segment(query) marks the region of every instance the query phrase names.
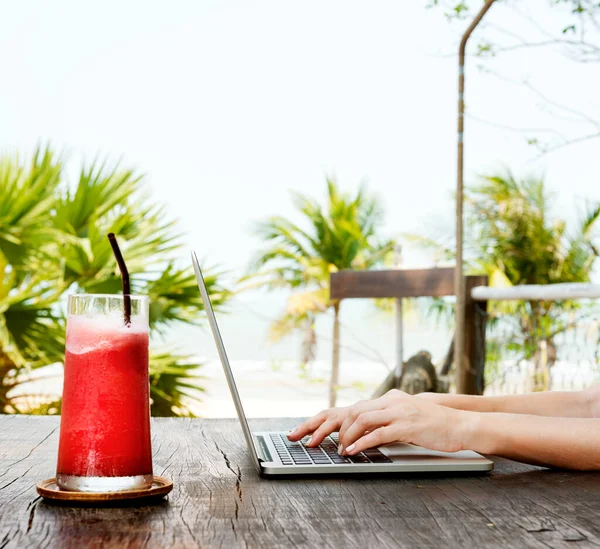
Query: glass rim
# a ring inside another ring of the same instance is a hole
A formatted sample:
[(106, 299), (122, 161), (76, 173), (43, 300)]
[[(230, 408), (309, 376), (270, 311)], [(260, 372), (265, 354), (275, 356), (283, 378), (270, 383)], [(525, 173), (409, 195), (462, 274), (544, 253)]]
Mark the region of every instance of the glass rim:
[[(122, 294), (88, 293), (72, 293), (68, 294), (68, 298), (101, 298), (108, 299), (106, 298), (115, 299), (119, 299), (123, 300), (126, 295)], [(138, 300), (149, 299), (148, 295), (132, 294), (126, 294), (130, 299), (134, 300)]]

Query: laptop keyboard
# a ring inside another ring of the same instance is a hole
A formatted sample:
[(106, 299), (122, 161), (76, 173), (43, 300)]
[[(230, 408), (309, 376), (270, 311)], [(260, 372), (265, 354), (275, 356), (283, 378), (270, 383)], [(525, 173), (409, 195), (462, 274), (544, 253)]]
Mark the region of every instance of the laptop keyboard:
[(314, 464), (318, 465), (339, 464), (362, 463), (389, 463), (392, 461), (377, 449), (369, 449), (353, 456), (340, 456), (337, 451), (339, 442), (337, 433), (332, 433), (330, 436), (326, 437), (318, 447), (310, 448), (305, 447), (302, 442), (292, 442), (288, 440), (287, 436), (279, 434), (270, 434), (270, 438), (274, 445), (281, 461), (285, 465), (310, 465)]

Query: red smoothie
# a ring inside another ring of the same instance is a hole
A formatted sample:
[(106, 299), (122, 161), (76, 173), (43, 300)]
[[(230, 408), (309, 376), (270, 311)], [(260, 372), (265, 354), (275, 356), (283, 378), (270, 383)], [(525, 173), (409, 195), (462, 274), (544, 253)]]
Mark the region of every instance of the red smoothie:
[(122, 317), (74, 316), (68, 318), (61, 427), (57, 471), (57, 477), (129, 477), (152, 474), (148, 364), (148, 327), (132, 325), (128, 327), (123, 324)]

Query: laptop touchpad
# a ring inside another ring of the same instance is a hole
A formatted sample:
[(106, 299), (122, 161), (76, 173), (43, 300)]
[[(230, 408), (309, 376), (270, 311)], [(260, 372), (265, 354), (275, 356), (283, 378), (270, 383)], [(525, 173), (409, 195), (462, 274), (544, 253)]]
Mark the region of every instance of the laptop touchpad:
[(377, 448), (392, 460), (416, 460), (436, 458), (438, 459), (442, 458), (459, 459), (467, 459), (480, 458), (482, 457), (470, 450), (465, 450), (451, 453), (431, 450), (410, 444), (400, 443), (395, 443)]

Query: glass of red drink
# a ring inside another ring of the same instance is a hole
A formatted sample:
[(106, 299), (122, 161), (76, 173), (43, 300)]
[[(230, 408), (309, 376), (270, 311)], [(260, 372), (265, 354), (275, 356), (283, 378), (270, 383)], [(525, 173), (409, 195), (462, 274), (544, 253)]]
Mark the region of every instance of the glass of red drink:
[[(152, 469), (148, 357), (148, 298), (144, 296), (96, 295), (77, 294), (69, 296), (62, 411), (57, 469), (57, 485), (64, 490), (102, 492), (149, 488), (152, 484)], [(131, 313), (127, 324), (125, 314), (125, 298), (130, 300)]]

